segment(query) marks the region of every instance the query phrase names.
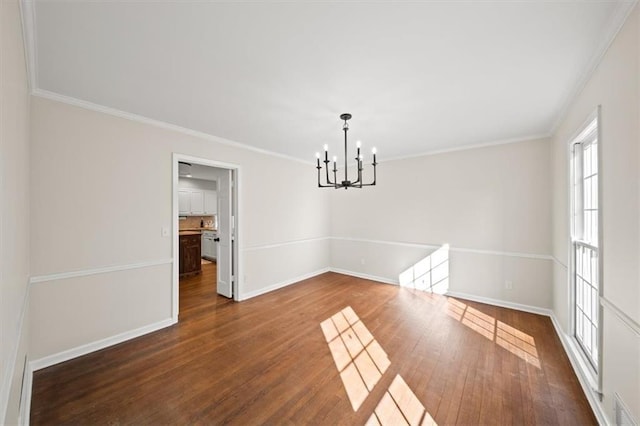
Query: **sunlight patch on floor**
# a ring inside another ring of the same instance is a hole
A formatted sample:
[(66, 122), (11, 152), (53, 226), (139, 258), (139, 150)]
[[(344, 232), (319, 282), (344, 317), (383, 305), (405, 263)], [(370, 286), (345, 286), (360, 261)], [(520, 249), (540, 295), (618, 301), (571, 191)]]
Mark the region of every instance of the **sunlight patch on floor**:
[[(324, 321), (320, 325), (354, 411), (358, 411), (362, 404), (390, 366), (390, 362), (388, 356), (351, 307), (347, 307)], [(382, 425), (386, 426), (405, 425), (414, 425), (437, 426), (434, 420), (401, 376), (397, 374), (367, 422), (368, 425)]]
[(354, 411), (358, 410), (368, 395), (373, 389), (389, 366), (390, 362), (387, 355), (351, 307), (347, 307), (321, 323), (322, 330)]
[(534, 338), (531, 336), (488, 315), (453, 298), (447, 298), (447, 302), (444, 309), (446, 314), (493, 342), (537, 368), (541, 368), (541, 366), (536, 347)]
[(438, 426), (434, 420), (400, 375), (397, 375), (387, 390), (371, 416), (365, 425), (409, 425), (413, 426), (422, 425)]

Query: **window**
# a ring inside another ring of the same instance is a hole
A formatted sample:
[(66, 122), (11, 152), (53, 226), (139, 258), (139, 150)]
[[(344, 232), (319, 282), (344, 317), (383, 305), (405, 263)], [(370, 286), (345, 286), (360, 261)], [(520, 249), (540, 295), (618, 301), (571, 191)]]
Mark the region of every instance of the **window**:
[(597, 117), (590, 121), (577, 138), (573, 140), (571, 148), (572, 162), (572, 210), (571, 218), (572, 224), (571, 248), (572, 252), (571, 273), (573, 288), (573, 330), (576, 340), (597, 374), (600, 342), (599, 334), (599, 309), (600, 279), (601, 275), (599, 257), (599, 202), (598, 179), (598, 121)]

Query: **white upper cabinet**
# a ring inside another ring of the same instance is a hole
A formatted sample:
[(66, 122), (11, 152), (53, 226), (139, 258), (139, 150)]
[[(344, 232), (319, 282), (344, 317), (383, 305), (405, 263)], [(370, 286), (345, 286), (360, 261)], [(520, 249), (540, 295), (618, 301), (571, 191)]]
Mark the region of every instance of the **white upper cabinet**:
[(189, 216), (212, 215), (217, 214), (217, 192), (210, 188), (215, 188), (215, 183), (203, 181), (199, 182), (195, 179), (187, 182), (179, 182), (178, 194), (179, 216)]
[(178, 190), (179, 210), (179, 215), (187, 215), (191, 214), (191, 199), (190, 201), (191, 194), (190, 190)]
[(204, 190), (204, 214), (210, 215), (217, 214), (217, 195), (216, 191), (208, 190)]
[(203, 191), (199, 190), (192, 190), (190, 195), (191, 207), (190, 207), (192, 215), (204, 214), (204, 195)]

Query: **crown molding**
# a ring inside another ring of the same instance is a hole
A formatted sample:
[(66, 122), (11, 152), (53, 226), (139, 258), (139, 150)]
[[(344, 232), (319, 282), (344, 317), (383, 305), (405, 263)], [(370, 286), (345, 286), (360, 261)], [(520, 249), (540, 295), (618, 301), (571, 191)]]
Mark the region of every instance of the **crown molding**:
[(416, 158), (421, 157), (469, 150), (517, 143), (533, 141), (549, 138), (552, 133), (544, 133), (542, 134), (536, 134), (515, 138), (504, 139), (490, 142), (479, 143), (462, 145), (457, 147), (441, 149), (437, 149), (429, 151), (425, 151), (420, 153), (394, 157), (378, 161), (380, 163), (392, 161), (396, 161)]
[(601, 37), (598, 45), (590, 59), (580, 75), (576, 80), (576, 84), (568, 93), (560, 108), (555, 120), (552, 125), (549, 131), (549, 135), (554, 135), (565, 118), (571, 105), (572, 105), (583, 90), (591, 78), (602, 61), (606, 53), (620, 31), (629, 17), (632, 11), (637, 4), (639, 0), (623, 0), (617, 2), (617, 7), (607, 23)]
[(38, 88), (32, 91), (32, 95), (38, 97), (47, 99), (93, 111), (102, 113), (136, 122), (145, 124), (205, 140), (214, 142), (237, 148), (284, 159), (308, 165), (315, 165), (313, 161), (308, 161), (295, 157), (259, 148), (246, 144), (226, 139), (206, 133), (183, 127), (173, 124), (105, 106)]

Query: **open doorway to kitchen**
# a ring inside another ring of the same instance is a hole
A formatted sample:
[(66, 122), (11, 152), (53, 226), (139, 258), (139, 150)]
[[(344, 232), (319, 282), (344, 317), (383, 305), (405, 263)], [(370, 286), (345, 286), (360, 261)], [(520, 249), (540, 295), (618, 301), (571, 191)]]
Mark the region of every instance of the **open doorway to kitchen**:
[(194, 299), (205, 300), (210, 306), (217, 299), (223, 303), (238, 299), (238, 284), (235, 278), (240, 267), (237, 235), (239, 228), (238, 190), (239, 166), (180, 154), (173, 154), (173, 215), (174, 219), (173, 262), (172, 315), (174, 320), (178, 321), (178, 314), (189, 308), (189, 301)]

